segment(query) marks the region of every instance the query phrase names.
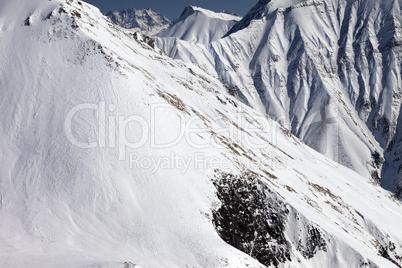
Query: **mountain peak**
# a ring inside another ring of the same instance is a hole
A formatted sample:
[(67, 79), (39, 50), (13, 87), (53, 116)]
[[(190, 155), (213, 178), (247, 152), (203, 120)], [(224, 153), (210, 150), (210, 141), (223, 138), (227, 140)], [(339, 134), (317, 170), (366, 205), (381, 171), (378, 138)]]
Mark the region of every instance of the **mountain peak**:
[(120, 11), (109, 11), (106, 15), (116, 24), (124, 28), (129, 29), (138, 29), (142, 31), (154, 32), (158, 32), (163, 29), (167, 28), (170, 25), (171, 21), (161, 14), (153, 11), (149, 8), (145, 9), (138, 9), (133, 8)]
[(259, 0), (259, 2), (244, 16), (242, 20), (237, 23), (227, 34), (226, 36), (241, 30), (248, 27), (253, 20), (259, 20), (271, 13), (279, 9), (287, 8), (304, 2), (305, 4), (312, 2), (307, 0)]
[(180, 16), (179, 20), (183, 20), (195, 13), (195, 7), (190, 5), (185, 8)]
[(239, 20), (242, 18), (236, 15), (230, 14), (227, 12), (217, 12), (206, 9), (199, 7), (190, 5), (185, 8), (180, 17), (179, 20), (184, 20), (186, 19), (190, 16), (194, 14), (200, 14), (200, 13), (211, 18), (217, 18), (223, 20)]
[(172, 23), (172, 25), (167, 29), (157, 34), (158, 37), (176, 38), (190, 42), (205, 44), (219, 39), (227, 33), (241, 18), (237, 16), (221, 12), (216, 12), (194, 6), (189, 6), (184, 9), (179, 19)]

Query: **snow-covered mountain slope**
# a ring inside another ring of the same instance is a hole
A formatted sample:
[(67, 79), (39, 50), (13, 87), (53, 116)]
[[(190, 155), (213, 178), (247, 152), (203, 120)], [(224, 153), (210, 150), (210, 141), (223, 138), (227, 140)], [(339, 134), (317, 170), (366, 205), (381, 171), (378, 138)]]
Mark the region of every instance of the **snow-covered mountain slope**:
[(119, 11), (109, 11), (106, 15), (116, 24), (126, 29), (139, 30), (144, 32), (155, 33), (159, 32), (167, 28), (171, 24), (170, 20), (161, 14), (155, 12), (150, 9), (137, 10), (133, 8), (134, 9), (130, 9)]
[(384, 1), (366, 0), (362, 1), (340, 0), (307, 1), (303, 0), (260, 0), (254, 8), (228, 32), (225, 38), (206, 44), (191, 45), (184, 40), (171, 41), (165, 38), (157, 40), (156, 44), (174, 58), (193, 62), (211, 74), (217, 74), (226, 85), (234, 90), (243, 101), (258, 110), (271, 116), (316, 150), (366, 177), (381, 178), (381, 182), (384, 187), (397, 193), (401, 199), (402, 178), (401, 137), (397, 129), (400, 128), (402, 87), (401, 70), (401, 45), (402, 41), (401, 22), (401, 1), (396, 0)]
[(115, 26), (94, 7), (79, 1), (15, 0), (0, 2), (0, 115), (0, 267), (261, 267), (265, 265), (281, 267), (397, 267), (402, 265), (402, 205), (390, 193), (349, 169), (339, 166), (307, 146), (274, 121), (233, 97), (219, 80), (191, 64), (175, 61), (150, 46), (147, 38)]
[(176, 39), (185, 40), (193, 43), (208, 44), (223, 37), (237, 22), (241, 20), (241, 17), (221, 12), (215, 12), (198, 7), (190, 6), (184, 10), (179, 19), (172, 24), (169, 28), (157, 34), (160, 37), (169, 37), (173, 39), (172, 42)]

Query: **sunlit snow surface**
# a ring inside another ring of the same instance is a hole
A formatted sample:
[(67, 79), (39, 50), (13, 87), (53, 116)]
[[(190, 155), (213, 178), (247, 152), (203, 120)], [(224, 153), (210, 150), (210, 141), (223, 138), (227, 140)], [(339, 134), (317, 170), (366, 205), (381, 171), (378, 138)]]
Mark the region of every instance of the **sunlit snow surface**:
[[(246, 103), (258, 110), (272, 117), (313, 148), (339, 163), (356, 171), (367, 178), (380, 179), (384, 188), (393, 191), (402, 198), (402, 160), (401, 111), (402, 85), (401, 65), (402, 59), (401, 0), (384, 1), (366, 0), (362, 1), (336, 0), (314, 1), (292, 0), (263, 0), (258, 2), (242, 20), (233, 26), (224, 38), (207, 43), (198, 41), (194, 46), (188, 39), (174, 34), (159, 36), (155, 44), (173, 58), (196, 64), (209, 73), (216, 75)], [(200, 40), (216, 28), (207, 26), (194, 30), (193, 25), (201, 24), (204, 19), (193, 17), (173, 25), (170, 29), (179, 28), (188, 35), (195, 36)], [(227, 25), (223, 20), (217, 25)]]
[[(236, 175), (251, 174), (265, 184), (277, 198), (284, 199), (291, 214), (286, 220), (285, 236), (291, 243), (291, 261), (280, 263), (280, 267), (357, 267), (366, 263), (374, 267), (397, 267), (378, 253), (384, 247), (391, 259), (398, 263), (397, 256), (402, 256), (402, 206), (392, 195), (362, 176), (331, 161), (307, 146), (273, 121), (230, 95), (219, 79), (193, 65), (173, 60), (157, 49), (145, 38), (117, 28), (95, 8), (80, 1), (14, 0), (0, 3), (0, 181), (0, 267), (263, 267), (255, 259), (225, 243), (218, 235), (211, 220), (211, 214), (220, 207), (213, 181), (219, 170)], [(324, 234), (328, 247), (326, 252), (320, 251), (310, 260), (305, 259), (295, 246), (305, 238), (306, 224), (315, 226)], [(176, 165), (154, 168), (145, 164), (152, 160), (177, 158), (193, 160), (197, 157), (208, 160), (206, 165), (190, 164), (186, 170), (174, 160), (170, 161)], [(182, 138), (164, 150), (156, 146), (174, 141), (186, 124), (199, 131), (188, 139)], [(230, 163), (226, 165), (210, 162), (223, 159)], [(143, 142), (139, 147), (132, 150), (133, 142)]]

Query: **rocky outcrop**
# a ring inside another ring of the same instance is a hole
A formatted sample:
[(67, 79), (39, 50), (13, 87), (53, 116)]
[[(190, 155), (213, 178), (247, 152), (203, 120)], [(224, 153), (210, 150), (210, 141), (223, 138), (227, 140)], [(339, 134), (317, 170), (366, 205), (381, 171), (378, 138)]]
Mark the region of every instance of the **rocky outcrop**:
[(307, 225), (304, 230), (299, 230), (299, 235), (300, 239), (296, 241), (297, 247), (293, 247), (291, 242), (287, 237), (288, 220), (291, 214), (287, 204), (282, 198), (256, 177), (250, 174), (239, 176), (219, 172), (215, 178), (214, 182), (221, 205), (213, 214), (213, 222), (217, 231), (223, 240), (229, 244), (255, 258), (265, 265), (278, 267), (280, 263), (291, 261), (295, 251), (300, 253), (304, 258), (309, 259), (313, 258), (319, 251), (327, 252), (327, 243), (324, 236), (317, 226), (311, 224)]

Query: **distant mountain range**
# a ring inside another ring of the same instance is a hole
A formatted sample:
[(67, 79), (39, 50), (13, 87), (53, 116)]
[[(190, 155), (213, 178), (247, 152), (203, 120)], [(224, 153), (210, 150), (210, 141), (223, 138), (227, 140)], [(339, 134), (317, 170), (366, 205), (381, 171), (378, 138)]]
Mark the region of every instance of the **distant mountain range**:
[(310, 146), (334, 160), (381, 184), (385, 188), (392, 191), (402, 198), (402, 118), (401, 110), (402, 90), (402, 52), (401, 1), (395, 0), (382, 2), (371, 0), (358, 1), (334, 0), (315, 1), (295, 0), (284, 1), (274, 0), (260, 0), (243, 19), (237, 22), (237, 18), (228, 19), (214, 12), (190, 7), (186, 9), (181, 18), (168, 28), (155, 36), (156, 44), (171, 57), (196, 64), (206, 71), (219, 77), (243, 102), (275, 119)]
[[(314, 2), (295, 0), (287, 2), (260, 0), (244, 18), (222, 12), (216, 12), (193, 6), (186, 7), (179, 19), (169, 22), (161, 15), (149, 10), (138, 11), (134, 9), (120, 12), (108, 13), (112, 20), (123, 27), (149, 31), (154, 37), (156, 45), (173, 58), (196, 64), (208, 72), (215, 74), (247, 104), (277, 120), (310, 146), (341, 164), (353, 169), (364, 176), (372, 178), (402, 198), (402, 153), (401, 106), (402, 86), (399, 59), (401, 55), (400, 6), (398, 1), (390, 1), (383, 4), (370, 0), (352, 4), (347, 1), (335, 1)], [(151, 14), (146, 16), (136, 14)]]
[(139, 30), (147, 32), (158, 32), (168, 27), (171, 23), (169, 19), (164, 16), (149, 9), (144, 9), (138, 10), (133, 8), (125, 10), (121, 11), (110, 11), (105, 14), (116, 24), (124, 28), (128, 29)]

